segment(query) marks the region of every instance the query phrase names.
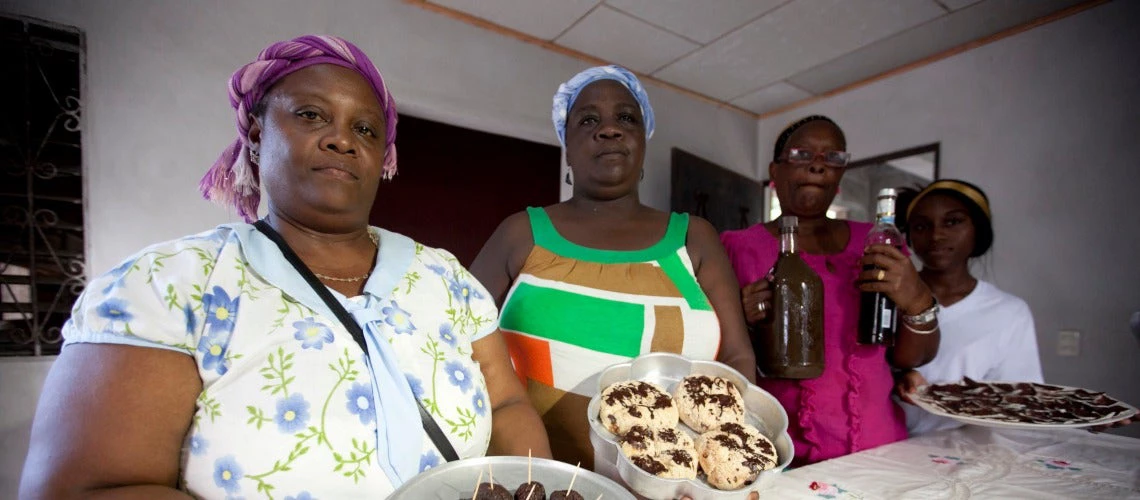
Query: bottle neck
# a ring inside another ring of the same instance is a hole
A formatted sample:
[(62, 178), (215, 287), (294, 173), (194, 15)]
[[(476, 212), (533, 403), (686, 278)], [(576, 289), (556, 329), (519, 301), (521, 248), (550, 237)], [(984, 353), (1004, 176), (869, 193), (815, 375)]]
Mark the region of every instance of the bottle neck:
[(876, 206), (876, 225), (887, 224), (894, 225), (896, 212), (895, 209), (896, 201), (895, 197), (886, 196), (878, 198)]
[(785, 232), (781, 232), (780, 239), (780, 254), (793, 254), (798, 251), (797, 242), (797, 233), (793, 231), (789, 231)]

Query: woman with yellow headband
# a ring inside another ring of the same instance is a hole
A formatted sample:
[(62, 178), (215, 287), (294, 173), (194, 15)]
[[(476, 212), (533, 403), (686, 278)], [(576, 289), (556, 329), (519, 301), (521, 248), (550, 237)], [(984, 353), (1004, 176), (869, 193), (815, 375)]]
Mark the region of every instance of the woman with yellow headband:
[[(967, 182), (956, 180), (940, 180), (915, 193), (908, 203), (902, 194), (899, 205), (904, 209), (903, 224), (912, 248), (923, 264), (920, 276), (932, 291), (941, 306), (939, 320), (942, 336), (938, 354), (930, 363), (905, 373), (900, 379), (899, 390), (904, 395), (927, 383), (956, 382), (966, 376), (976, 380), (1043, 382), (1032, 313), (1025, 301), (973, 276), (970, 271), (970, 260), (983, 255), (990, 249), (994, 238), (988, 199), (981, 189)], [(912, 405), (904, 405), (909, 434), (919, 434), (962, 425), (953, 420), (928, 413)]]

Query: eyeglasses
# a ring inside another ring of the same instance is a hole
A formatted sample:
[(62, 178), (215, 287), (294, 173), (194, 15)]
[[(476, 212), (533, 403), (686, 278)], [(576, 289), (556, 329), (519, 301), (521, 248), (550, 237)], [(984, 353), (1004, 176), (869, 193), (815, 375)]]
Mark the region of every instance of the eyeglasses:
[(846, 167), (851, 157), (850, 153), (842, 151), (822, 151), (818, 152), (806, 149), (795, 148), (791, 148), (782, 160), (792, 164), (802, 165), (811, 163), (821, 156), (824, 164), (831, 167), (840, 168)]

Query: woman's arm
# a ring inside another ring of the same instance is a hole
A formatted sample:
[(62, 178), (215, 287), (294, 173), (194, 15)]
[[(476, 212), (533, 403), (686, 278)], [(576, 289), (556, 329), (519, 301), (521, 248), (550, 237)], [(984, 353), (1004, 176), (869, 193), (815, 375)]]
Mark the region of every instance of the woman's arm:
[(688, 234), (687, 245), (697, 279), (717, 315), (721, 332), (721, 343), (717, 360), (730, 366), (739, 371), (752, 383), (756, 383), (756, 364), (755, 357), (745, 324), (741, 303), (740, 286), (723, 247), (713, 226), (704, 219), (691, 216)]
[(526, 212), (519, 212), (508, 217), (502, 222), (484, 245), (469, 268), (470, 273), (488, 290), (498, 307), (502, 306), (506, 294), (533, 247), (533, 238), (530, 231), (530, 223)]
[[(930, 290), (920, 278), (910, 259), (899, 250), (889, 245), (878, 244), (868, 247), (862, 260), (864, 266), (871, 265), (873, 269), (863, 270), (859, 276), (860, 289), (864, 291), (875, 291), (885, 293), (896, 305), (898, 315), (917, 315), (933, 305), (934, 299)], [(929, 323), (912, 327), (900, 318), (897, 322), (897, 335), (890, 355), (892, 366), (902, 369), (911, 369), (926, 364), (936, 356), (940, 340), (940, 333), (936, 319)], [(880, 269), (885, 276), (879, 279)]]
[(114, 498), (179, 499), (192, 497), (177, 490), (182, 448), (195, 411), (196, 400), (203, 388), (192, 356), (164, 349), (108, 344), (73, 344), (68, 346), (53, 364), (42, 392), (32, 430), (30, 447), (20, 486), (20, 499)]
[(548, 439), (543, 422), (529, 401), (524, 388), (513, 368), (503, 336), (498, 330), (472, 343), (473, 358), (479, 365), (487, 384), (492, 412), (492, 432), (489, 455), (526, 455), (530, 453), (537, 457), (552, 458)]

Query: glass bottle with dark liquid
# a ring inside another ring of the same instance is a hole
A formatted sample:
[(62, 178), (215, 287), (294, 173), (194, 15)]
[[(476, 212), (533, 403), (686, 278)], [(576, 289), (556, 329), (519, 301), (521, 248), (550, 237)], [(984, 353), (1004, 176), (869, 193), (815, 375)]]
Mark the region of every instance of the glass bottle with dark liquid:
[(807, 379), (821, 376), (824, 365), (823, 320), (823, 288), (821, 279), (804, 261), (799, 255), (797, 245), (798, 217), (784, 216), (779, 219), (781, 248), (779, 256), (771, 273), (771, 283), (773, 307), (768, 316), (761, 324), (754, 342), (759, 369), (768, 377), (796, 379)]
[[(861, 344), (893, 346), (898, 321), (895, 303), (881, 292), (862, 292), (861, 299), (857, 341)], [(895, 225), (895, 210), (897, 191), (891, 188), (884, 188), (878, 192), (875, 224), (867, 236), (866, 246), (877, 244), (887, 244), (900, 248), (904, 243), (903, 237)], [(863, 270), (874, 269), (874, 266), (865, 266)]]

